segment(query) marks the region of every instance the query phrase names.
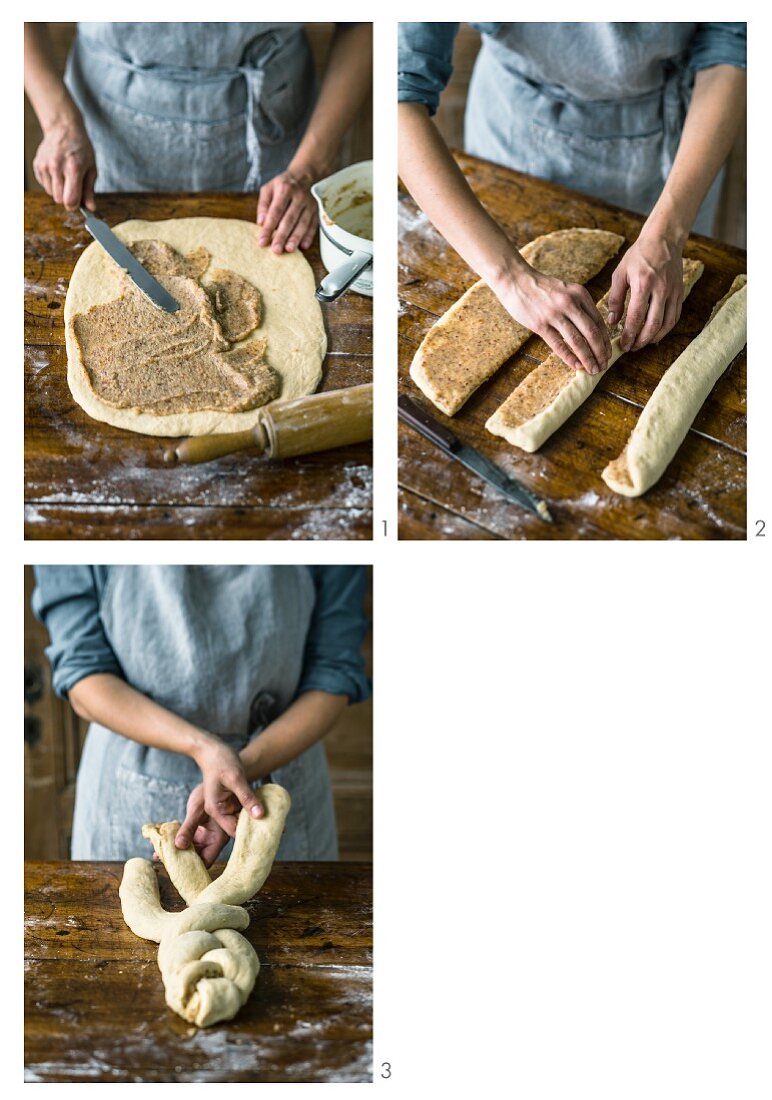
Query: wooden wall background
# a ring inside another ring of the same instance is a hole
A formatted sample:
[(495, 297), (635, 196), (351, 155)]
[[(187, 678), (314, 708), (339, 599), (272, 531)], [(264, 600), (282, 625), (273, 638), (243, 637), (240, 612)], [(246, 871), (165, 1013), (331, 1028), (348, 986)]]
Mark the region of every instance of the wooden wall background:
[[(66, 860), (69, 856), (76, 773), (87, 725), (52, 691), (50, 669), (44, 651), (48, 641), (47, 631), (31, 612), (30, 601), (34, 585), (33, 567), (25, 565), (25, 728), (25, 859)], [(372, 700), (363, 703), (347, 708), (338, 724), (325, 741), (331, 774), (338, 826), (341, 860), (372, 860)], [(368, 674), (372, 676), (372, 632), (368, 632), (364, 647)], [(369, 570), (369, 579), (366, 603), (368, 618), (372, 619), (372, 576)]]
[[(455, 43), (452, 78), (442, 97), (435, 121), (446, 142), (453, 148), (463, 149), (463, 130), (464, 112), (469, 83), (473, 68), (480, 46), (480, 34), (467, 24), (462, 24)], [(730, 155), (713, 235), (718, 239), (742, 248), (747, 247), (746, 183), (747, 141), (744, 125), (742, 131)]]
[[(372, 132), (372, 96), (370, 96), (344, 141), (339, 160), (339, 167), (363, 160), (371, 159), (373, 143)], [(42, 137), (36, 117), (26, 97), (24, 103), (24, 155), (25, 189), (37, 191), (42, 190), (31, 170), (32, 159)], [(321, 76), (335, 24), (331, 23), (307, 23), (305, 27), (314, 58), (318, 77)], [(75, 33), (76, 23), (49, 23), (48, 26), (54, 53), (60, 73), (64, 73), (66, 59)]]

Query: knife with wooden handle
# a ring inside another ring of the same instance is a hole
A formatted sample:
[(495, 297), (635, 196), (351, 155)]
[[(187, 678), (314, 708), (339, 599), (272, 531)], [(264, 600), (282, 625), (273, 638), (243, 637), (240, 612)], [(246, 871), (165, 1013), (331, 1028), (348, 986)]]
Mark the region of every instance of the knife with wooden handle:
[(202, 463), (246, 448), (255, 448), (269, 458), (280, 459), (323, 451), (372, 439), (373, 385), (369, 383), (273, 404), (260, 412), (258, 422), (254, 428), (242, 432), (189, 437), (164, 453), (164, 460), (167, 465)]

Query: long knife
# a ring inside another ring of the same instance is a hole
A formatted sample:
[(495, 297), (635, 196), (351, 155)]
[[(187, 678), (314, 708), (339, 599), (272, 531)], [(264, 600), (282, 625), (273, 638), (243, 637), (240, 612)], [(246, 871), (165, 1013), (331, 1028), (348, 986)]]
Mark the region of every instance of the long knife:
[(135, 284), (155, 306), (169, 313), (179, 311), (179, 303), (139, 262), (127, 247), (116, 235), (107, 224), (81, 205), (81, 212), (84, 216), (86, 230), (98, 241), (119, 267), (126, 271)]
[(431, 417), (408, 396), (402, 394), (398, 401), (398, 414), (401, 419), (446, 454), (482, 478), (510, 499), (537, 515), (542, 521), (551, 523), (553, 520), (545, 502), (536, 496), (521, 483), (505, 474), (502, 470), (473, 447), (462, 443), (455, 435)]

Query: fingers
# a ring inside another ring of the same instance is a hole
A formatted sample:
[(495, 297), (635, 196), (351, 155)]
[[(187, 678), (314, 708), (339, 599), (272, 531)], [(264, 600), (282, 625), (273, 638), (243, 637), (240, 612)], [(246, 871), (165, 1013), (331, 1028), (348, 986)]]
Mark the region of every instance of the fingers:
[(182, 849), (186, 849), (190, 847), (193, 842), (194, 835), (205, 815), (202, 804), (198, 803), (192, 807), (188, 807), (185, 819), (182, 824), (175, 837), (175, 847)]
[(83, 201), (85, 206), (91, 211), (95, 211), (96, 207), (94, 187), (97, 176), (97, 171), (95, 167), (91, 167), (86, 173), (83, 183)]
[(588, 295), (588, 303), (572, 317), (572, 321), (587, 343), (600, 370), (606, 370), (611, 354), (611, 343), (607, 328), (600, 314)]
[(565, 317), (560, 326), (560, 331), (565, 341), (579, 360), (582, 369), (591, 375), (598, 374), (606, 365), (607, 361), (602, 355), (600, 360), (597, 359), (588, 341), (570, 319)]
[(550, 327), (540, 334), (552, 351), (556, 354), (570, 367), (575, 370), (579, 370), (583, 369), (583, 365), (568, 345), (559, 331), (552, 327)]
[(205, 828), (200, 828), (196, 833), (194, 837), (194, 843), (196, 850), (207, 868), (212, 864), (219, 854), (223, 846), (223, 839)]
[[(273, 194), (273, 179), (261, 187), (259, 194), (256, 219), (258, 226), (264, 225), (265, 218), (271, 205)], [(260, 244), (263, 243), (261, 234)]]
[(680, 318), (683, 300), (683, 294), (669, 297), (666, 307), (662, 324), (660, 329), (654, 336), (651, 342), (658, 343), (674, 328)]
[(259, 245), (264, 246), (270, 242), (274, 232), (282, 219), (290, 202), (290, 185), (280, 178), (272, 182), (272, 191), (270, 204), (264, 214), (259, 239)]
[(61, 163), (57, 161), (50, 167), (51, 195), (55, 203), (62, 204), (64, 187), (64, 178)]
[(49, 170), (47, 166), (39, 164), (37, 161), (33, 163), (33, 172), (44, 191), (50, 195), (52, 194), (52, 188)]
[(67, 210), (74, 210), (79, 207), (83, 191), (83, 180), (85, 172), (84, 164), (72, 157), (68, 157), (65, 162), (63, 181), (63, 202)]
[(666, 295), (655, 292), (651, 296), (645, 321), (631, 350), (636, 351), (649, 344), (662, 326), (666, 304)]
[(628, 305), (624, 328), (620, 336), (620, 346), (623, 352), (629, 351), (633, 346), (644, 324), (648, 311), (650, 292), (648, 286), (642, 282), (631, 288), (630, 300)]
[(229, 784), (230, 789), (244, 808), (255, 818), (263, 817), (266, 813), (262, 802), (243, 775), (235, 775)]
[[(308, 208), (303, 197), (298, 197), (291, 202), (273, 235), (272, 250), (280, 254), (283, 250), (292, 251), (299, 241), (294, 237), (295, 231)], [(290, 240), (293, 240), (292, 248), (288, 248)], [(303, 231), (301, 228), (301, 236)]]
[[(298, 248), (309, 247), (303, 244), (309, 235), (309, 226), (312, 221), (316, 210), (307, 206), (301, 213), (295, 225), (288, 238), (284, 247), (286, 252), (291, 252)], [(311, 239), (313, 239), (314, 234), (312, 229), (311, 234)]]
[(624, 307), (628, 286), (628, 282), (625, 268), (621, 264), (614, 270), (608, 301), (608, 323), (613, 326), (620, 320), (624, 312)]

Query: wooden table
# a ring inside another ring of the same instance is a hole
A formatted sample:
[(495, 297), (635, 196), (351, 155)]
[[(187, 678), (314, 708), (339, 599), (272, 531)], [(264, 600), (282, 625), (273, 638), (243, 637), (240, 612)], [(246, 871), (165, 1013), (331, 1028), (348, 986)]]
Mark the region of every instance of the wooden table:
[[(235, 1019), (198, 1030), (166, 1007), (155, 944), (136, 938), (123, 922), (117, 893), (123, 869), (119, 863), (35, 862), (25, 865), (25, 1074), (28, 1081), (197, 1082), (368, 1082), (372, 1080), (371, 865), (363, 863), (277, 863), (257, 897), (246, 905), (252, 920), (245, 934), (257, 951), (262, 964), (253, 995)], [(167, 910), (184, 907), (163, 871), (160, 896)]]
[[(662, 480), (644, 496), (632, 500), (613, 493), (600, 478), (607, 463), (619, 454), (660, 376), (703, 327), (716, 301), (725, 293), (736, 274), (746, 271), (745, 252), (699, 235), (690, 238), (684, 255), (703, 261), (706, 269), (685, 304), (679, 326), (658, 345), (624, 357), (607, 373), (593, 394), (535, 454), (525, 453), (485, 430), (485, 421), (549, 349), (535, 336), (450, 419), (435, 409), (408, 377), (412, 357), (428, 329), (476, 279), (407, 195), (400, 195), (400, 392), (408, 393), (465, 442), (471, 444), (546, 499), (556, 522), (551, 527), (513, 504), (401, 423), (399, 436), (400, 537), (408, 539), (656, 539), (745, 538), (746, 526), (746, 361), (744, 351), (719, 380)], [(572, 226), (598, 228), (624, 234), (628, 246), (637, 237), (643, 218), (566, 188), (461, 154), (455, 156), (476, 195), (519, 247), (541, 234)], [(595, 301), (609, 289), (614, 260), (587, 286)]]
[[(161, 457), (169, 441), (118, 429), (89, 418), (75, 403), (67, 385), (63, 307), (68, 283), (76, 260), (91, 239), (83, 227), (81, 215), (66, 213), (45, 195), (29, 193), (25, 197), (25, 531), (27, 538), (169, 539), (180, 538), (254, 539), (368, 539), (372, 537), (372, 468), (370, 443), (280, 462), (270, 462), (248, 450), (197, 466), (167, 469)], [(324, 309), (329, 342), (321, 390), (329, 390), (372, 380), (372, 302), (351, 292)], [(133, 217), (154, 220), (177, 217), (208, 216), (254, 219), (255, 195), (229, 194), (119, 194), (98, 196), (99, 214), (112, 225)], [(325, 274), (316, 244), (307, 254), (318, 280)]]

